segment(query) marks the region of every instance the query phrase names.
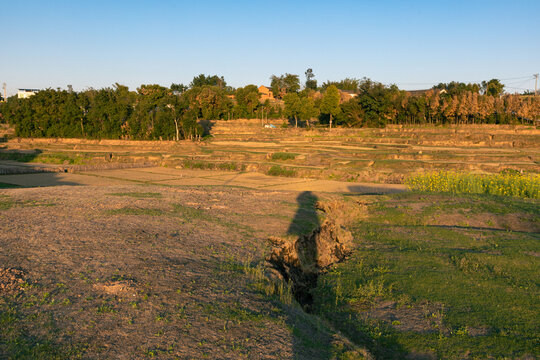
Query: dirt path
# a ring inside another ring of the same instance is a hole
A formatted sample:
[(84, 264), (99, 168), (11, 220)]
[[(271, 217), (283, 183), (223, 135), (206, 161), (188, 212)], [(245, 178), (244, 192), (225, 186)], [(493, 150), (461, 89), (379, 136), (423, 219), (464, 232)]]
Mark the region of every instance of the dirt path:
[(175, 169), (160, 167), (141, 168), (110, 170), (90, 171), (72, 174), (68, 173), (49, 173), (18, 175), (6, 175), (0, 176), (0, 183), (5, 183), (27, 187), (33, 187), (67, 185), (81, 185), (104, 186), (124, 184), (142, 183), (152, 185), (188, 186), (233, 186), (246, 188), (291, 191), (312, 191), (333, 193), (392, 193), (406, 191), (406, 186), (395, 184), (377, 184), (310, 179), (274, 177), (258, 173), (233, 172), (179, 169)]

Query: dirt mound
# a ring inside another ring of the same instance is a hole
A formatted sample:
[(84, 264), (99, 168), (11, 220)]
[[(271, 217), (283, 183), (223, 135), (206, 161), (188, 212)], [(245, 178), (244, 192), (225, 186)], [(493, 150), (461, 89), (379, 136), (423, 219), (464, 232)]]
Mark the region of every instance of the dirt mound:
[(127, 296), (132, 297), (136, 296), (136, 291), (133, 284), (128, 281), (109, 281), (111, 282), (104, 283), (94, 284), (94, 289), (105, 293), (110, 295), (119, 296)]
[(317, 209), (327, 211), (328, 218), (324, 220), (322, 224), (307, 235), (301, 235), (294, 241), (272, 236), (269, 240), (273, 247), (267, 260), (274, 269), (278, 270), (285, 280), (292, 282), (292, 289), (296, 299), (308, 313), (311, 309), (313, 298), (310, 290), (316, 286), (319, 274), (333, 264), (344, 260), (352, 252), (353, 242), (353, 235), (342, 225), (343, 219), (338, 214), (338, 203), (317, 203)]
[(24, 274), (22, 271), (12, 268), (0, 268), (0, 295), (2, 295), (20, 290), (24, 282)]

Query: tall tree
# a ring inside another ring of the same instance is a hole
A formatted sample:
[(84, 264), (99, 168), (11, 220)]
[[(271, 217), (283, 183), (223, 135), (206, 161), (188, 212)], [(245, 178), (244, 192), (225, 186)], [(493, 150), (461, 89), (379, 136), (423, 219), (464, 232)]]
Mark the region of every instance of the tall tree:
[(284, 103), (284, 115), (288, 118), (293, 118), (295, 121), (295, 127), (298, 128), (298, 119), (302, 112), (302, 104), (299, 95), (296, 93), (288, 93), (283, 97)]
[(340, 99), (340, 95), (339, 91), (336, 86), (330, 85), (326, 90), (323, 96), (321, 104), (321, 110), (320, 108), (321, 113), (329, 115), (330, 119), (329, 121), (330, 129), (332, 129), (332, 125), (333, 117), (339, 114), (341, 110), (339, 105)]
[(492, 79), (488, 81), (482, 81), (482, 90), (485, 95), (494, 96), (501, 96), (504, 90), (504, 84), (503, 84), (497, 79)]
[(257, 86), (253, 85), (248, 85), (242, 88), (238, 88), (236, 91), (236, 99), (238, 107), (242, 110), (246, 112), (248, 116), (252, 117), (255, 110), (259, 105), (260, 94)]
[(178, 84), (172, 83), (170, 87), (170, 89), (174, 92), (179, 93), (177, 94), (181, 94), (183, 93), (189, 89), (189, 87), (183, 84)]
[(201, 74), (195, 77), (194, 77), (192, 81), (189, 86), (190, 88), (206, 86), (216, 86), (220, 88), (220, 89), (224, 89), (226, 86), (226, 82), (223, 76), (219, 77), (218, 75), (209, 76), (203, 75), (205, 74)]
[(297, 92), (300, 90), (300, 83), (299, 76), (297, 75), (287, 73), (279, 76), (273, 75), (270, 77), (271, 81), (271, 85), (272, 91), (276, 97), (282, 99), (286, 93)]
[(356, 92), (358, 91), (359, 87), (361, 81), (359, 79), (351, 78), (346, 78), (340, 81), (327, 81), (322, 84), (321, 88), (324, 90), (328, 88), (329, 86), (334, 85), (340, 90)]

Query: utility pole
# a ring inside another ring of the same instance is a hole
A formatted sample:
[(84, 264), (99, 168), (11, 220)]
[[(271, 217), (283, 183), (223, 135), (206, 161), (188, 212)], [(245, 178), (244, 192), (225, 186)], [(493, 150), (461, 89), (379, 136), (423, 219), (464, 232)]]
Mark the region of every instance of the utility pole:
[(539, 74), (537, 73), (538, 74), (533, 74), (533, 75), (535, 79), (535, 97), (537, 94), (537, 85)]
[(4, 81), (3, 86), (4, 94), (3, 101), (7, 101), (6, 88), (7, 86), (5, 82)]

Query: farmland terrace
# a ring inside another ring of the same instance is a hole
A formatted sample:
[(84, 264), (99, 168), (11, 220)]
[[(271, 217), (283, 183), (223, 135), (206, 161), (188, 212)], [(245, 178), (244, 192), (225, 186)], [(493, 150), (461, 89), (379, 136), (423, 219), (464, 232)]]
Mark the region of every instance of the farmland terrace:
[(256, 121), (215, 122), (211, 138), (201, 142), (190, 142), (53, 139), (19, 139), (8, 136), (0, 152), (0, 358), (13, 359), (321, 359), (539, 359), (540, 200), (482, 194), (459, 195), (409, 192), (401, 182), (409, 175), (428, 170), (449, 170), (494, 173), (509, 169), (538, 174), (539, 130), (525, 127), (390, 127), (383, 129), (298, 130), (281, 128), (265, 129)]

